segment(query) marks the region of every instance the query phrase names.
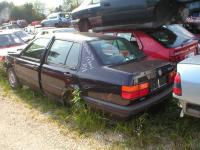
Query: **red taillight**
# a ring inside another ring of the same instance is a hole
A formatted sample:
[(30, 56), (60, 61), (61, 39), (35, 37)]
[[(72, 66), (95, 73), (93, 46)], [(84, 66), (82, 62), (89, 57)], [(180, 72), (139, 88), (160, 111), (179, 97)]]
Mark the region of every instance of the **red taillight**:
[(175, 77), (174, 82), (173, 93), (179, 96), (183, 95), (182, 94), (181, 81), (181, 77), (179, 73), (177, 73)]
[(169, 73), (168, 78), (168, 83), (171, 84), (173, 83), (176, 75), (176, 71), (173, 71)]
[(144, 83), (142, 84), (141, 84), (133, 86), (122, 86), (122, 93), (121, 95), (123, 99), (132, 100), (139, 99), (137, 98), (143, 97), (149, 94), (149, 83)]

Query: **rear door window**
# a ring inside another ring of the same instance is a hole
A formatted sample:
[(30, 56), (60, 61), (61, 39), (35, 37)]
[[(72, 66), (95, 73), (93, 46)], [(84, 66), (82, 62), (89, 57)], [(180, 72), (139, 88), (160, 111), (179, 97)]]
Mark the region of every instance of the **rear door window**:
[(47, 63), (52, 63), (58, 65), (65, 65), (66, 59), (70, 49), (71, 49), (71, 48), (73, 44), (73, 42), (66, 41), (62, 40), (55, 40), (55, 41), (52, 46), (50, 50), (49, 49), (49, 53), (47, 59)]
[(66, 66), (70, 68), (75, 69), (77, 68), (79, 62), (80, 50), (81, 45), (78, 43), (74, 43), (71, 49), (67, 58), (66, 65)]

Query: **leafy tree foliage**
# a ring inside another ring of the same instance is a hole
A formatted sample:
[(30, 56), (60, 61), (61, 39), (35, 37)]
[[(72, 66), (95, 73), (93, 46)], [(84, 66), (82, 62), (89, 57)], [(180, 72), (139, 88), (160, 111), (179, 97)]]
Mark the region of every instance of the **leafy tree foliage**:
[(11, 12), (10, 17), (11, 19), (16, 20), (20, 19), (24, 19), (30, 23), (35, 20), (42, 20), (44, 17), (45, 16), (34, 9), (33, 8), (33, 4), (31, 3), (27, 3), (21, 6), (14, 6), (14, 7)]

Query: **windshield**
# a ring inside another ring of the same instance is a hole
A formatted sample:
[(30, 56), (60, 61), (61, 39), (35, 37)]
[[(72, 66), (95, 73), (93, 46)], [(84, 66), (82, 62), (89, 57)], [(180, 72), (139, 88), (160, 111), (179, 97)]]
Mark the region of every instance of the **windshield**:
[(25, 43), (19, 38), (15, 35), (13, 34), (6, 34), (4, 35), (0, 35), (0, 48), (8, 47), (10, 46), (21, 45)]
[(102, 61), (104, 65), (109, 65), (122, 64), (130, 61), (134, 61), (141, 58), (145, 56), (145, 54), (140, 50), (132, 46), (126, 39), (120, 38), (120, 39), (102, 40), (93, 41), (89, 42), (89, 43), (96, 52)]
[(26, 32), (22, 31), (18, 31), (14, 33), (16, 34), (14, 35), (16, 35), (21, 38), (27, 37), (28, 35)]

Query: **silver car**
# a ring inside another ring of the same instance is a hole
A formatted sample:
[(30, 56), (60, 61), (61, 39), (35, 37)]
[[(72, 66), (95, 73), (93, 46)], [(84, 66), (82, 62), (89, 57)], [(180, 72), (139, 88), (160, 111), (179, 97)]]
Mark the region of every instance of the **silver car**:
[(174, 97), (178, 99), (179, 99), (180, 104), (179, 102), (181, 109), (182, 107), (181, 118), (182, 116), (183, 118), (184, 114), (200, 118), (200, 55), (199, 55), (192, 57), (185, 60), (181, 62), (177, 65), (177, 74), (175, 78), (174, 88), (173, 89)]

